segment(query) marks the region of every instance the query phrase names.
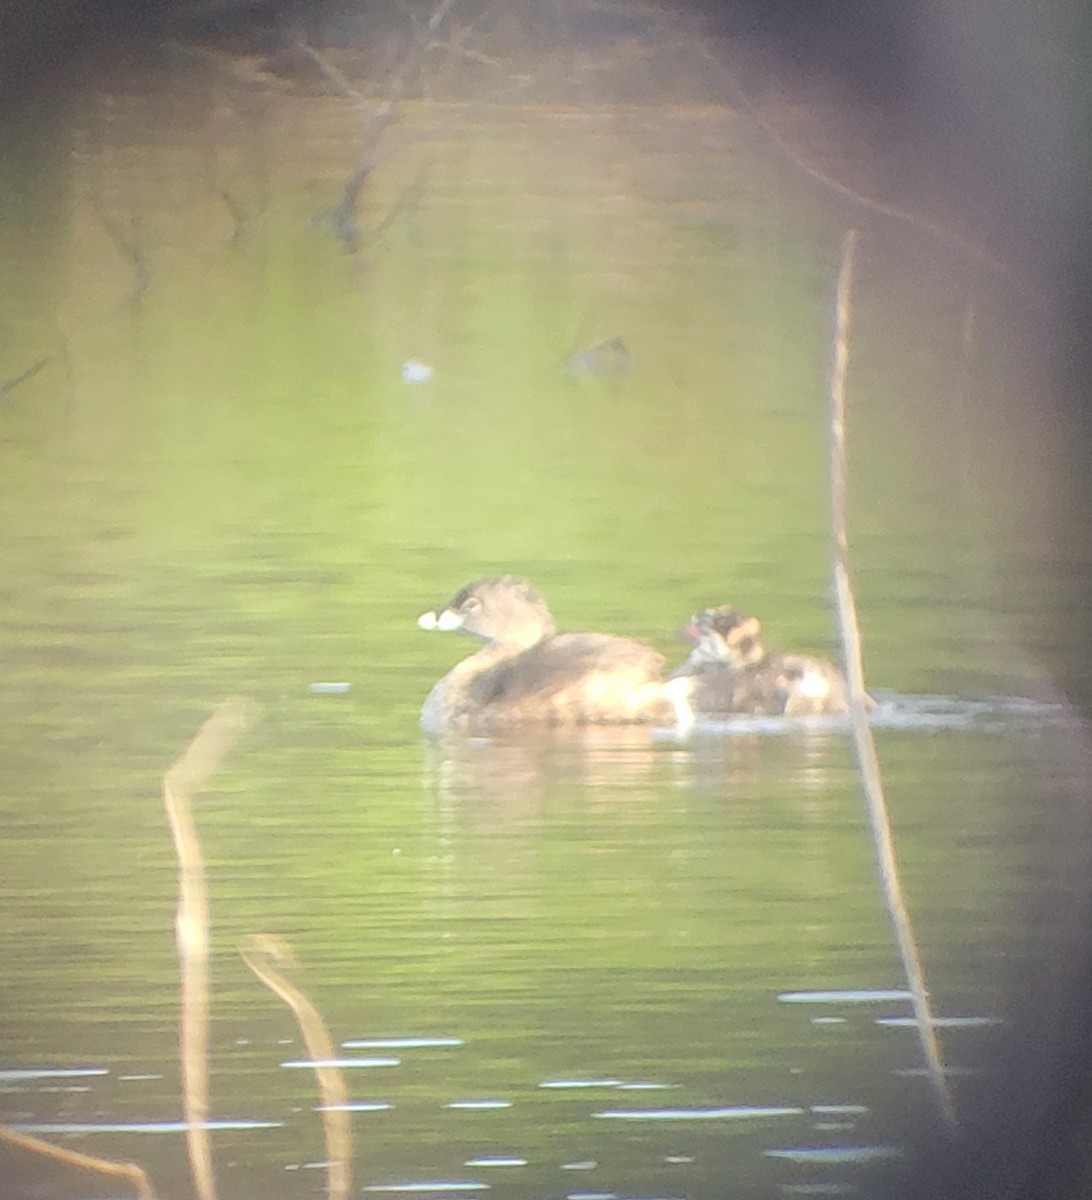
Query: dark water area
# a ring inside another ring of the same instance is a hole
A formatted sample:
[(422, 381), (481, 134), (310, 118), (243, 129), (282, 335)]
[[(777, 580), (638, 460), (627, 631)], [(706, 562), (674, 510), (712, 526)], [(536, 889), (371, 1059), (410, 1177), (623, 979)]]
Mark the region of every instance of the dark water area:
[[(0, 232), (0, 851), (0, 1121), (75, 1150), (141, 1163), (164, 1196), (190, 1195), (180, 1102), (175, 860), (161, 796), (161, 776), (225, 695), (253, 697), (262, 715), (194, 803), (211, 889), (211, 1137), (223, 1198), (321, 1196), (323, 1139), (308, 1055), (290, 1015), (248, 973), (236, 946), (261, 931), (286, 937), (345, 1062), (355, 1140), (353, 1193), (592, 1198), (922, 1194), (946, 1145), (880, 889), (847, 725), (836, 720), (703, 722), (693, 731), (606, 728), (427, 741), (417, 725), (424, 695), (472, 644), (420, 633), (415, 618), (471, 578), (512, 570), (535, 581), (564, 629), (600, 629), (651, 640), (675, 664), (686, 654), (672, 634), (694, 610), (728, 601), (758, 615), (774, 644), (832, 657), (826, 437), (833, 291), (845, 229), (861, 227), (849, 389), (849, 534), (877, 742), (902, 874), (957, 1115), (996, 1151), (987, 1195), (1015, 1194), (1057, 1062), (1061, 999), (1083, 963), (1088, 893), (1087, 730), (1057, 680), (1082, 623), (1089, 573), (1067, 413), (1052, 394), (1036, 291), (926, 228), (862, 210), (790, 161), (751, 114), (718, 92), (715, 60), (646, 29), (609, 30), (599, 56), (518, 57), (511, 29), (375, 124), (379, 93), (338, 94), (326, 59), (317, 83), (236, 47), (170, 46), (156, 59), (89, 58), (46, 105), (7, 122)], [(855, 144), (834, 108), (806, 87), (764, 98), (763, 119), (834, 175), (883, 191), (903, 170), (893, 147)], [(117, 1186), (6, 1151), (14, 1195), (128, 1195)], [(353, 249), (331, 221), (366, 137), (374, 139)], [(640, 79), (686, 78), (668, 102), (640, 103)], [(1009, 1104), (1002, 1135), (990, 1124), (999, 1095)]]

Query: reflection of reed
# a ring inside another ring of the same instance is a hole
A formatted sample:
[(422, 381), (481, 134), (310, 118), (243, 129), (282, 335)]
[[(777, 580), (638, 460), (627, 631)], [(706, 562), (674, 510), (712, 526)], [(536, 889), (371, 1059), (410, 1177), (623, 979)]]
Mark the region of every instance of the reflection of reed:
[(718, 730), (710, 721), (707, 736), (681, 741), (673, 731), (640, 726), (588, 726), (578, 729), (518, 729), (490, 738), (449, 737), (430, 744), (423, 761), (422, 786), (450, 811), (481, 827), (518, 826), (542, 811), (558, 793), (574, 785), (587, 792), (589, 808), (615, 811), (620, 790), (627, 791), (627, 811), (633, 813), (635, 796), (655, 794), (662, 787), (724, 795), (752, 794), (770, 774), (771, 760), (788, 772), (802, 793), (815, 794), (831, 787), (832, 773), (842, 770), (829, 753), (830, 746), (842, 743), (841, 727), (798, 726), (791, 737), (773, 737), (762, 723), (747, 732), (727, 717)]
[(866, 798), (873, 843), (885, 901), (892, 923), (912, 998), (917, 1030), (941, 1110), (951, 1129), (957, 1124), (953, 1104), (944, 1076), (938, 1040), (929, 1005), (925, 979), (902, 889), (874, 739), (868, 720), (860, 638), (855, 600), (848, 565), (848, 545), (846, 527), (846, 448), (845, 393), (848, 366), (852, 284), (857, 232), (851, 229), (845, 236), (837, 286), (834, 348), (830, 384), (830, 422), (832, 566), (837, 613), (849, 695), (854, 746)]
[(244, 698), (234, 697), (221, 702), (163, 778), (163, 795), (179, 865), (179, 899), (176, 918), (176, 937), (180, 961), (182, 1006), (180, 1025), (180, 1055), (188, 1151), (194, 1184), (199, 1200), (216, 1200), (207, 1125), (208, 1111), (208, 907), (204, 863), (190, 807), (190, 796), (214, 774), (225, 756), (256, 716), (256, 707)]
[(133, 1163), (107, 1160), (58, 1147), (34, 1137), (0, 1126), (0, 1141), (21, 1149), (46, 1157), (75, 1168), (126, 1179), (132, 1184), (140, 1200), (155, 1200), (155, 1195), (148, 1177), (142, 1168)]
[(326, 1145), (327, 1173), (327, 1193), (329, 1200), (347, 1200), (351, 1187), (351, 1162), (352, 1140), (347, 1092), (341, 1070), (335, 1065), (336, 1051), (320, 1014), (308, 997), (285, 979), (273, 965), (294, 966), (295, 962), (289, 946), (282, 939), (263, 934), (247, 938), (240, 946), (240, 954), (254, 975), (291, 1009), (299, 1027), (314, 1067), (322, 1099), (322, 1115)]
[[(363, 131), (357, 155), (357, 162), (343, 189), (341, 200), (325, 217), (347, 251), (355, 254), (360, 244), (360, 232), (357, 216), (360, 194), (380, 159), (379, 144), (388, 126), (396, 119), (403, 94), (412, 76), (421, 71), (424, 58), (431, 46), (431, 37), (444, 21), (456, 0), (438, 0), (428, 21), (422, 30), (412, 38), (385, 87), (387, 98), (377, 108)], [(306, 51), (335, 86), (353, 98), (362, 111), (366, 110), (364, 99), (341, 73), (316, 51), (308, 47)], [(382, 223), (382, 228), (389, 226), (397, 214), (391, 211)], [(394, 207), (399, 210), (404, 206), (401, 199)], [(410, 197), (405, 192), (402, 196), (407, 203)]]

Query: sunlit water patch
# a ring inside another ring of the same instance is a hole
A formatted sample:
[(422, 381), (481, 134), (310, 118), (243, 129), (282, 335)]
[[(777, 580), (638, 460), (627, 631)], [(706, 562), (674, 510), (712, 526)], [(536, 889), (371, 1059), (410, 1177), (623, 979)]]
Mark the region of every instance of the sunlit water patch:
[(798, 1107), (750, 1106), (733, 1106), (727, 1107), (632, 1110), (611, 1110), (593, 1113), (592, 1117), (609, 1120), (644, 1121), (697, 1121), (720, 1120), (743, 1120), (802, 1115), (804, 1110)]
[(407, 1049), (461, 1046), (465, 1044), (463, 1039), (455, 1037), (394, 1037), (390, 1038), (374, 1038), (342, 1041), (341, 1045), (343, 1049)]
[[(100, 1123), (84, 1122), (30, 1123), (14, 1124), (10, 1127), (24, 1133), (47, 1135), (87, 1135), (103, 1133), (171, 1134), (186, 1133), (188, 1126), (184, 1121), (135, 1122), (104, 1122)], [(213, 1131), (238, 1131), (283, 1128), (284, 1122), (234, 1119), (202, 1121), (199, 1127)]]
[(281, 1067), (287, 1069), (305, 1069), (324, 1068), (353, 1069), (387, 1067), (401, 1065), (401, 1059), (394, 1057), (371, 1057), (367, 1058), (358, 1058), (319, 1060), (288, 1060), (280, 1063)]
[(828, 1183), (779, 1184), (779, 1193), (788, 1196), (813, 1197), (841, 1196), (855, 1194), (860, 1190), (855, 1184), (830, 1182)]
[(622, 1091), (660, 1091), (677, 1089), (681, 1085), (650, 1080), (624, 1080), (611, 1077), (582, 1079), (578, 1078), (567, 1079), (563, 1078), (544, 1080), (537, 1085), (541, 1089), (558, 1091), (573, 1090), (612, 1089)]
[(316, 1106), (315, 1111), (321, 1112), (328, 1111), (369, 1112), (389, 1110), (395, 1106), (389, 1103), (377, 1101), (362, 1101), (360, 1102), (351, 1102), (341, 1105), (326, 1105)]
[(786, 1147), (764, 1150), (764, 1156), (808, 1164), (863, 1164), (900, 1157), (903, 1152), (898, 1147), (882, 1145), (864, 1146)]
[[(979, 1016), (968, 1016), (964, 1017), (933, 1017), (926, 1024), (937, 1028), (964, 1029), (990, 1028), (1004, 1024), (1003, 1020), (997, 1017)], [(875, 1020), (877, 1026), (897, 1028), (918, 1028), (923, 1023), (912, 1017), (882, 1017)]]
[(513, 1102), (499, 1099), (482, 1099), (478, 1100), (464, 1100), (447, 1102), (444, 1107), (448, 1109), (474, 1111), (484, 1111), (511, 1108)]
[(571, 1089), (616, 1088), (621, 1086), (622, 1080), (611, 1078), (601, 1079), (556, 1079), (543, 1081), (538, 1086), (544, 1089), (554, 1089), (558, 1090)]
[(785, 992), (778, 995), (778, 1000), (783, 1003), (806, 1004), (865, 1004), (912, 1000), (912, 993), (904, 990), (886, 989), (848, 989), (841, 990)]
[(374, 1193), (412, 1194), (440, 1194), (461, 1193), (490, 1190), (490, 1185), (478, 1181), (437, 1180), (433, 1181), (414, 1181), (396, 1184), (369, 1185), (363, 1191)]
[(110, 1074), (109, 1069), (104, 1067), (86, 1067), (82, 1068), (25, 1068), (0, 1070), (0, 1084), (13, 1083), (24, 1083), (50, 1079), (64, 1079), (105, 1076)]
[(499, 1167), (522, 1167), (528, 1165), (528, 1159), (514, 1156), (498, 1156), (482, 1156), (466, 1160), (463, 1164), (468, 1167), (484, 1167), (488, 1168)]
[[(965, 1078), (980, 1077), (989, 1073), (982, 1068), (950, 1064), (945, 1064), (940, 1067), (940, 1073), (947, 1077), (961, 1077)], [(898, 1077), (930, 1077), (934, 1074), (933, 1070), (923, 1067), (895, 1069), (892, 1074)]]

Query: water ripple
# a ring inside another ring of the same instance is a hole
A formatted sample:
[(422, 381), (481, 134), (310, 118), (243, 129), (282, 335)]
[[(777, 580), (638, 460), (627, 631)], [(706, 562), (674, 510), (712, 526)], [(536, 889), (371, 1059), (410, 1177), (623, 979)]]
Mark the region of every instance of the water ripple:
[(646, 1110), (616, 1110), (593, 1113), (592, 1117), (605, 1119), (644, 1120), (697, 1120), (746, 1119), (803, 1115), (804, 1109), (797, 1107), (730, 1106), (732, 1107)]

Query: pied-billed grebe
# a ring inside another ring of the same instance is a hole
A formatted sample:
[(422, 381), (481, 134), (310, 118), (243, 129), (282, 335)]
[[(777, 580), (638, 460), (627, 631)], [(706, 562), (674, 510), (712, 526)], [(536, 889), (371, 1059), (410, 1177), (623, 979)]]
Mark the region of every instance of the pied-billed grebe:
[(828, 661), (806, 655), (780, 654), (766, 650), (758, 618), (743, 616), (727, 605), (693, 615), (686, 631), (695, 644), (688, 658), (673, 674), (667, 687), (681, 724), (693, 719), (694, 715), (740, 714), (802, 716), (846, 714), (849, 710), (848, 688), (842, 674)]
[(483, 640), (487, 644), (458, 664), (433, 687), (421, 710), (421, 725), (430, 735), (453, 729), (488, 730), (532, 723), (555, 725), (664, 722), (671, 717), (662, 682), (663, 657), (651, 647), (635, 640), (595, 633), (559, 633), (541, 594), (525, 579), (505, 575), (467, 584), (445, 607), (422, 614), (417, 625), (426, 630), (456, 630)]

